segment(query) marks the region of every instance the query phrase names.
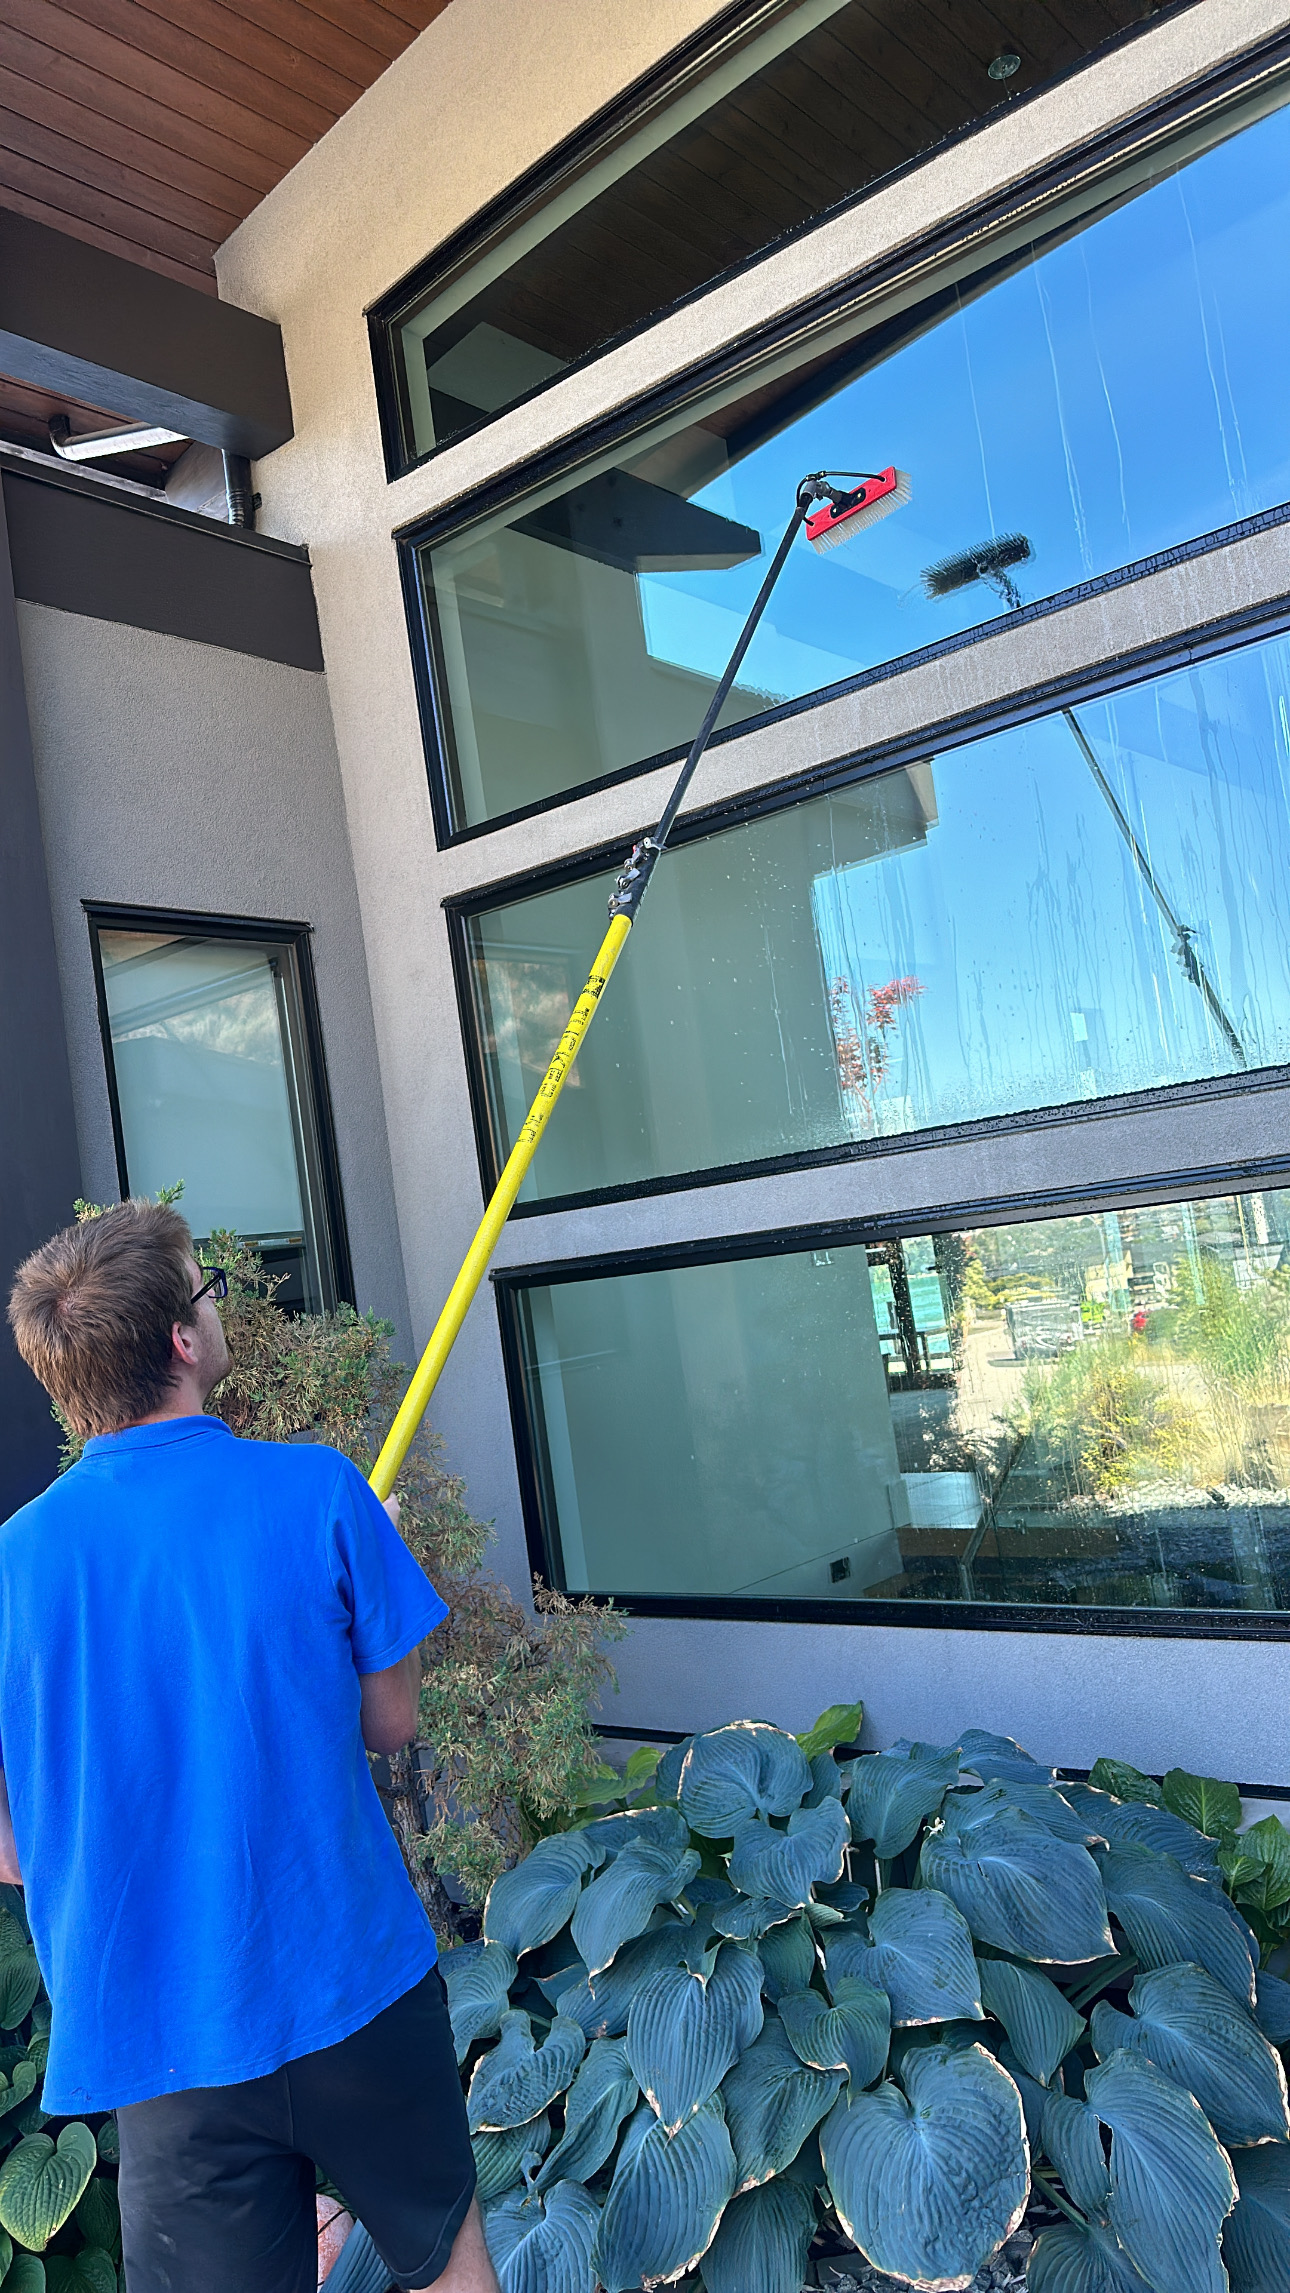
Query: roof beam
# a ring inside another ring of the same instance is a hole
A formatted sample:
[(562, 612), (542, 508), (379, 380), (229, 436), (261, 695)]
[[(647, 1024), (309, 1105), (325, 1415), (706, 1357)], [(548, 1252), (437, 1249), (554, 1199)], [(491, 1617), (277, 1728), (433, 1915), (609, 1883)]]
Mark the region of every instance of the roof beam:
[(274, 323), (11, 211), (0, 209), (0, 370), (17, 380), (256, 460), (292, 436), (292, 419), (280, 330)]

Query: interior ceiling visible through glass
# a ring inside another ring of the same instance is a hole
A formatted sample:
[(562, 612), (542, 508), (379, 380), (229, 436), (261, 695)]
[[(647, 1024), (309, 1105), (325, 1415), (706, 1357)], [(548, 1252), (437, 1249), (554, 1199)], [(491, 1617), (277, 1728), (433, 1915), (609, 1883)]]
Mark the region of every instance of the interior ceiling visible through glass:
[[(1290, 642), (1280, 636), (807, 800), (671, 849), (657, 870), (623, 962), (552, 1118), (521, 1198), (534, 1201), (909, 1133), (921, 1129), (1276, 1065), (1290, 1059)], [(602, 935), (610, 874), (579, 880), (472, 917), (469, 927), (476, 1012), (498, 1165), (509, 1151)]]
[(1139, 0), (1001, 0), (989, 10), (906, 0), (803, 0), (551, 200), (447, 289), (433, 289), (388, 321), (400, 379), (406, 455), (423, 455), (550, 379), (574, 360), (1001, 105), (1073, 66), (1114, 33), (1163, 12)]
[[(1277, 109), (1186, 162), (1122, 190), (1099, 214), (1067, 223), (724, 408), (637, 445), (629, 457), (420, 555), (433, 638), (451, 824), (460, 829), (520, 811), (684, 745), (696, 728), (809, 469), (902, 467), (912, 475), (913, 502), (826, 556), (797, 545), (720, 718), (727, 726), (1275, 504), (1290, 496), (1290, 437), (1282, 380), (1290, 364), (1290, 110)], [(1011, 568), (991, 574), (984, 548), (1012, 540)]]
[(551, 1568), (567, 1589), (646, 1599), (924, 1600), (1214, 1611), (1290, 1610), (1290, 1195), (1280, 1191), (1237, 1195), (553, 1284), (516, 1293)]

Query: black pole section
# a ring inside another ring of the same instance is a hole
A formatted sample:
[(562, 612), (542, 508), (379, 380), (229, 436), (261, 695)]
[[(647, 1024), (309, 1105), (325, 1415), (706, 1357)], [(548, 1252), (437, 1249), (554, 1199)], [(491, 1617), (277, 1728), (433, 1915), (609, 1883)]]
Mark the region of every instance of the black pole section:
[(1061, 711), (1130, 851), (1142, 879), (1174, 935), (1177, 955), (1183, 972), (1196, 987), (1242, 1068), (1248, 1067), (1248, 1056), (1242, 1039), (1210, 979), (1193, 944), (1193, 928), (1182, 924), (1155, 874), (1154, 869), (1095, 754), (1094, 750), (1072, 707)]
[(656, 829), (635, 844), (618, 878), (608, 904), (610, 916), (625, 915), (633, 922), (655, 864), (666, 845), (681, 804), (794, 541), (816, 494), (816, 478), (802, 481), (791, 518), (724, 671), (717, 684), (708, 707)]

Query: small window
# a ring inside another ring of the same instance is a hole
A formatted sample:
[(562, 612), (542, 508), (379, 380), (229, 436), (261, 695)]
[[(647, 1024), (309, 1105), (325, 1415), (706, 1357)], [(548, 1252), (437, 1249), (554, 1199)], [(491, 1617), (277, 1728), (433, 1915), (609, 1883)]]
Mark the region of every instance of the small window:
[(315, 1312), (332, 1307), (351, 1291), (304, 934), (221, 930), (215, 921), (135, 918), (99, 911), (91, 915), (122, 1195), (151, 1196), (182, 1181), (181, 1207), (198, 1241), (228, 1229), (256, 1245), (271, 1273), (284, 1277), (276, 1297), (289, 1310)]
[(1290, 1610), (1290, 1194), (1278, 1190), (790, 1250), (501, 1287), (516, 1314), (524, 1411), (533, 1439), (544, 1570), (559, 1585), (649, 1604), (671, 1600), (995, 1604), (1105, 1610), (1275, 1613)]
[[(520, 1199), (535, 1202), (746, 1164), (844, 1152), (855, 1143), (1280, 1065), (1290, 1058), (1290, 644), (1279, 636), (976, 740), (678, 843), (660, 865), (622, 965), (555, 1112)], [(465, 924), (495, 1163), (508, 1155), (602, 934), (611, 874), (597, 872), (471, 915)]]
[(725, 728), (1283, 502), (1290, 493), (1290, 448), (1278, 382), (1290, 363), (1290, 113), (1282, 86), (1267, 117), (1209, 123), (1210, 149), (1174, 148), (1100, 189), (1098, 212), (1053, 212), (1021, 243), (964, 256), (930, 288), (893, 290), (893, 301), (803, 360), (802, 353), (687, 420), (644, 433), (614, 465), (587, 468), (444, 538), (409, 536), (423, 599), (413, 637), (436, 693), (426, 728), (442, 834), (455, 834), (626, 775), (692, 738), (777, 545), (801, 474), (823, 467), (909, 471), (913, 501), (881, 525), (821, 558), (802, 541), (793, 551), (718, 721)]
[(799, 5), (759, 11), (764, 27), (682, 72), (665, 105), (549, 171), (549, 181), (475, 242), (463, 261), (434, 261), (384, 299), (372, 317), (377, 363), (387, 400), (387, 443), (392, 475), (537, 389), (582, 357), (998, 106), (1068, 70), (1115, 32), (1161, 11), (1127, 0), (1055, 9), (1033, 0), (998, 0), (991, 11), (919, 7), (878, 11), (858, 0), (801, 0)]

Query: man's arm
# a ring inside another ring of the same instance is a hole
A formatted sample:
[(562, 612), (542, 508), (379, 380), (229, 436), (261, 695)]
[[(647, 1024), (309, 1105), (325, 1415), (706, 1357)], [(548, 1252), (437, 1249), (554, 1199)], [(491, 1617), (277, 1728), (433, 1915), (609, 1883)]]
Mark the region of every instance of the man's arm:
[(18, 1860), (12, 1825), (6, 1779), (0, 1768), (0, 1882), (22, 1886), (23, 1882)]
[(363, 1741), (369, 1752), (391, 1755), (400, 1750), (416, 1735), (422, 1673), (419, 1649), (414, 1649), (398, 1664), (381, 1671), (360, 1676), (361, 1707), (360, 1722)]

